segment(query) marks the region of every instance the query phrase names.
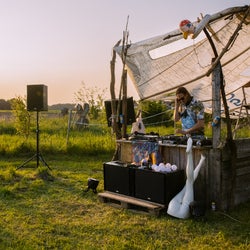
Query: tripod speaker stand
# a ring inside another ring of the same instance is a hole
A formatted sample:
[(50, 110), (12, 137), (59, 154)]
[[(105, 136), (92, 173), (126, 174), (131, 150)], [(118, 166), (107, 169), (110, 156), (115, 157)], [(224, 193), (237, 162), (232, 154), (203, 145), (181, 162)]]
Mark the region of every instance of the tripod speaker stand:
[(40, 161), (51, 170), (51, 169), (44, 159), (40, 152), (39, 147), (39, 132), (40, 134), (39, 127), (39, 111), (37, 111), (36, 116), (36, 154), (35, 154), (30, 158), (27, 160), (21, 165), (16, 169), (18, 169), (23, 167), (28, 163), (33, 160), (36, 159), (37, 168), (39, 165), (39, 161)]

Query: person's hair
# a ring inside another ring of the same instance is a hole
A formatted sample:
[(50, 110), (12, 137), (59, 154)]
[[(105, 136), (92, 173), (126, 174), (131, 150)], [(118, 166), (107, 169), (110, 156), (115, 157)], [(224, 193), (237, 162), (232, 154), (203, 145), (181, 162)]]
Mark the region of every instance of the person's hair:
[(176, 91), (176, 95), (180, 94), (189, 95), (190, 97), (190, 94), (186, 88), (184, 87), (179, 87)]

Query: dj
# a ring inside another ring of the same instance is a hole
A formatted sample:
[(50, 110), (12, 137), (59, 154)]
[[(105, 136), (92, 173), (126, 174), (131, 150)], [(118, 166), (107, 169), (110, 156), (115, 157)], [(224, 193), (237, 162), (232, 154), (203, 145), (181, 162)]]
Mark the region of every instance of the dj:
[(177, 134), (181, 134), (185, 135), (189, 134), (192, 136), (200, 135), (204, 135), (204, 106), (202, 102), (195, 99), (190, 94), (187, 89), (183, 87), (179, 87), (176, 91), (175, 109), (174, 114), (174, 121), (176, 122), (180, 120), (181, 120), (182, 125), (182, 129), (176, 129), (175, 133)]

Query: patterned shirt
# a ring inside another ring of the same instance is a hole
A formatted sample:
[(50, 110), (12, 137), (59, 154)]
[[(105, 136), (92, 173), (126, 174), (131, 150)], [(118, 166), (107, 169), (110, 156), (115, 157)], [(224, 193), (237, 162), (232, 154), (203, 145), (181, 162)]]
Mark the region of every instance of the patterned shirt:
[[(182, 125), (182, 129), (185, 130), (187, 130), (191, 128), (196, 124), (198, 120), (203, 120), (204, 118), (204, 106), (202, 102), (193, 98), (192, 98), (191, 102), (188, 105), (184, 106), (184, 111), (181, 113), (180, 113)], [(200, 134), (204, 134), (204, 128), (201, 128), (200, 131), (195, 132), (195, 133)]]

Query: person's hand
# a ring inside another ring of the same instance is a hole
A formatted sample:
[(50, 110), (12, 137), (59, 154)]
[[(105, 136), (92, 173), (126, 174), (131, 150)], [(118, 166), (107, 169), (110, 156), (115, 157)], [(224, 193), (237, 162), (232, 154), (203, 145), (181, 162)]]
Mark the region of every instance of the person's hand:
[(179, 102), (177, 97), (175, 100), (175, 107), (179, 107), (180, 105), (180, 100)]
[(181, 129), (176, 129), (175, 132), (177, 134), (181, 134), (185, 135), (186, 133), (187, 132)]

